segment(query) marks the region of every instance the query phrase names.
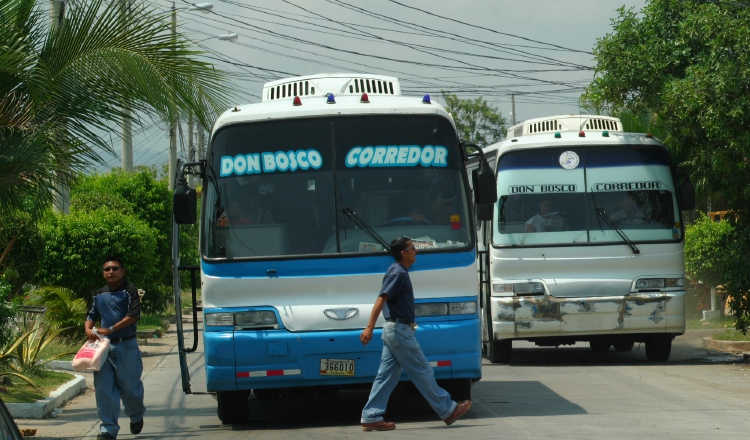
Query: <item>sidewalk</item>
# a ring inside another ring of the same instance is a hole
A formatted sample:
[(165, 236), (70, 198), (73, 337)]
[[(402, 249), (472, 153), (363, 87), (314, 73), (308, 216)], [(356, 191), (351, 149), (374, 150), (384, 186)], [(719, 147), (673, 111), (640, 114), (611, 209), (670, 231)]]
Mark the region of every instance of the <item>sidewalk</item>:
[[(16, 423), (20, 429), (28, 428), (38, 430), (33, 438), (42, 440), (47, 439), (68, 439), (95, 438), (99, 431), (99, 421), (96, 407), (93, 383), (93, 374), (78, 372), (74, 374), (84, 377), (87, 387), (85, 391), (67, 402), (60, 408), (63, 412), (55, 417), (48, 416), (40, 419), (28, 418), (15, 418)], [(169, 330), (163, 334), (162, 338), (146, 339), (146, 345), (138, 345), (142, 353), (144, 368), (142, 378), (144, 382), (168, 356), (177, 356), (176, 346), (177, 342), (175, 326), (171, 325)], [(121, 433), (130, 435), (128, 429), (129, 421), (122, 411), (120, 417)], [(146, 399), (147, 413), (149, 406), (149, 393), (146, 389)], [(174, 373), (179, 376), (179, 370)]]

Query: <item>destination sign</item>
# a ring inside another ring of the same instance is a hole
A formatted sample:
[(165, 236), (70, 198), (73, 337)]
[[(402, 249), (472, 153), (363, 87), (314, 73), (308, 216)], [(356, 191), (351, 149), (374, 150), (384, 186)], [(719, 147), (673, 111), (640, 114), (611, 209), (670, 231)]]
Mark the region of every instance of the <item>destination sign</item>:
[(576, 192), (577, 185), (573, 184), (544, 184), (540, 185), (518, 185), (510, 186), (508, 190), (508, 194), (540, 193), (557, 193)]
[(595, 191), (617, 191), (640, 190), (644, 190), (661, 189), (660, 182), (654, 181), (649, 182), (624, 182), (602, 183), (598, 183), (594, 185)]

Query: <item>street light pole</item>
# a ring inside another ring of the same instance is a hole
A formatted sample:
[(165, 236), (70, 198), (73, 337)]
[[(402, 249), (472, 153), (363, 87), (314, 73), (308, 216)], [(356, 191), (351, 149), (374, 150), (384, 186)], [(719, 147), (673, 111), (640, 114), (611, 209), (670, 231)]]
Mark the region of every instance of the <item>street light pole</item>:
[[(121, 145), (122, 169), (126, 172), (133, 172), (133, 155), (132, 132), (132, 112), (129, 106), (125, 105), (122, 109), (123, 117), (121, 131)], [(130, 4), (130, 0), (120, 0), (121, 13), (124, 17), (128, 12), (128, 8)]]

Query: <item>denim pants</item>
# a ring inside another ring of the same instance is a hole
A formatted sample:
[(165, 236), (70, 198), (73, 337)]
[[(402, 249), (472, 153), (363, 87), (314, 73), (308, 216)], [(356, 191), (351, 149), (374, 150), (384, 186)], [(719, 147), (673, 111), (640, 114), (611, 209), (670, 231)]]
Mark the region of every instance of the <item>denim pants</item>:
[(100, 432), (106, 432), (116, 438), (120, 428), (118, 421), (120, 410), (120, 400), (122, 400), (125, 414), (129, 417), (131, 422), (137, 422), (142, 419), (145, 411), (144, 400), (144, 388), (141, 379), (143, 368), (142, 358), (136, 339), (111, 344), (107, 360), (102, 365), (100, 371), (93, 373), (96, 399), (98, 414), (101, 421)]
[(433, 409), (443, 420), (449, 417), (453, 412), (456, 406), (456, 402), (452, 401), (448, 392), (438, 386), (435, 380), (433, 370), (423, 353), (414, 334), (415, 330), (406, 324), (387, 322), (383, 328), (382, 337), (384, 345), (379, 369), (370, 394), (369, 399), (362, 412), (361, 423), (373, 423), (383, 419), (390, 394), (396, 387), (403, 370)]

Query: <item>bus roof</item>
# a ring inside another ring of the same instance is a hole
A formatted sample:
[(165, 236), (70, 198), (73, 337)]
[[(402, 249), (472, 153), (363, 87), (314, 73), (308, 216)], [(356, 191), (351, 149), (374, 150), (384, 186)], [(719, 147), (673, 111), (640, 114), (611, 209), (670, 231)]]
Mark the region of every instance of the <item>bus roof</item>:
[(402, 96), (398, 80), (394, 77), (360, 74), (319, 74), (278, 80), (264, 84), (262, 103), (238, 105), (219, 116), (213, 128), (214, 131), (228, 124), (276, 119), (297, 118), (332, 115), (380, 114), (435, 114), (448, 118), (453, 124), (453, 119), (444, 107), (426, 95), (422, 96)]

